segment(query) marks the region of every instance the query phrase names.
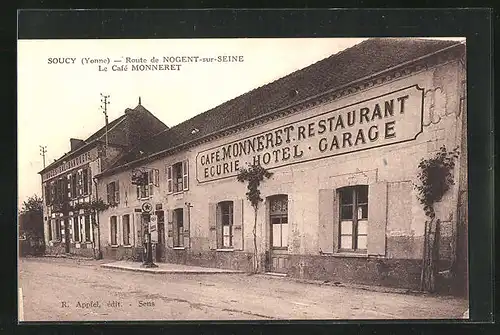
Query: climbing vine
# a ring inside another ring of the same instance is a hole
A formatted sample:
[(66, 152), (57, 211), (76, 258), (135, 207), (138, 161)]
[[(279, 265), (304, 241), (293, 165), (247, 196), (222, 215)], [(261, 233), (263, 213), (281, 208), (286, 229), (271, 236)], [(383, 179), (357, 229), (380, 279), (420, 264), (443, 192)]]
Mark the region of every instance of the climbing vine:
[(272, 173), (268, 171), (260, 165), (254, 165), (249, 166), (245, 168), (240, 169), (236, 179), (240, 182), (247, 182), (247, 189), (246, 196), (254, 210), (254, 224), (253, 229), (254, 251), (254, 272), (258, 272), (258, 265), (257, 256), (258, 258), (257, 239), (256, 229), (257, 223), (257, 216), (259, 204), (263, 201), (259, 187), (261, 182), (264, 181), (264, 178), (269, 179), (272, 175)]
[(419, 170), (420, 170), (417, 176), (421, 184), (414, 185), (418, 193), (417, 195), (420, 202), (423, 206), (426, 215), (432, 220), (435, 218), (435, 213), (434, 204), (442, 199), (444, 195), (454, 183), (453, 170), (455, 166), (455, 161), (459, 155), (458, 146), (451, 151), (447, 151), (446, 147), (443, 145), (434, 157), (421, 160), (418, 166)]
[(421, 160), (418, 166), (419, 170), (417, 177), (421, 183), (415, 185), (418, 199), (422, 205), (426, 216), (430, 219), (425, 221), (424, 236), (424, 242), (421, 277), (421, 290), (434, 291), (436, 282), (435, 279), (438, 272), (440, 232), (440, 219), (436, 219), (436, 215), (434, 206), (437, 201), (438, 203), (454, 183), (453, 170), (455, 166), (455, 161), (459, 155), (458, 146), (449, 152), (444, 145), (439, 150), (433, 157)]

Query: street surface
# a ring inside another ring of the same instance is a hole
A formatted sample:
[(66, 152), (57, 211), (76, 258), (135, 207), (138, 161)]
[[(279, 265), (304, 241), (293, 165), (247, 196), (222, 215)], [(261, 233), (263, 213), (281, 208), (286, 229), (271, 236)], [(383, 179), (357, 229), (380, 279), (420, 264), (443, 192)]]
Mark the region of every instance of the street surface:
[(259, 275), (235, 274), (153, 274), (101, 268), (100, 265), (109, 261), (48, 258), (24, 258), (19, 260), (19, 285), (23, 303), (20, 313), (25, 321), (170, 320), (261, 320), (284, 319), (393, 319), (460, 318), (468, 307), (468, 302), (459, 298), (377, 292), (358, 289), (296, 282), (286, 278), (276, 278)]

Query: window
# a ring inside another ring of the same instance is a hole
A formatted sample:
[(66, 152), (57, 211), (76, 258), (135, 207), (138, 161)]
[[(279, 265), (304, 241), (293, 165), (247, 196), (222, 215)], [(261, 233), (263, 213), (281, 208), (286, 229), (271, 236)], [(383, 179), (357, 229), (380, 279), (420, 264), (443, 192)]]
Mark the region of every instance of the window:
[(218, 248), (231, 248), (233, 245), (233, 224), (234, 218), (233, 214), (234, 210), (234, 206), (232, 201), (225, 201), (219, 203), (217, 207), (218, 214), (217, 222), (218, 220), (218, 236), (219, 234), (218, 243)]
[(54, 241), (60, 241), (61, 239), (61, 227), (60, 220), (58, 219), (53, 219), (51, 220), (52, 230), (52, 237)]
[(73, 237), (75, 242), (80, 242), (80, 232), (79, 217), (74, 217), (73, 220)]
[(75, 173), (71, 175), (71, 192), (72, 198), (76, 198), (78, 196), (77, 191), (77, 174)]
[(361, 186), (347, 187), (339, 190), (340, 206), (340, 223), (339, 227), (340, 231), (339, 235), (340, 241), (340, 250), (361, 251), (366, 251), (367, 247), (368, 206), (368, 186)]
[(117, 217), (115, 216), (111, 216), (110, 219), (110, 241), (111, 245), (116, 245), (118, 244), (117, 239)]
[(91, 240), (91, 232), (90, 217), (89, 215), (85, 215), (84, 218), (84, 222), (85, 236), (85, 240), (88, 242), (92, 241)]
[(175, 209), (173, 213), (174, 227), (174, 247), (183, 247), (184, 243), (183, 228), (183, 210), (184, 209), (180, 208), (179, 209)]
[(270, 198), (270, 214), (272, 243), (272, 247), (277, 248), (288, 248), (288, 197), (285, 195), (280, 195), (278, 196), (274, 196)]
[(144, 178), (147, 182), (147, 184), (143, 185), (137, 185), (137, 195), (138, 199), (142, 199), (151, 197), (153, 195), (154, 187), (154, 186), (158, 187), (159, 185), (159, 170), (155, 169), (151, 169), (147, 171), (142, 172), (144, 173)]
[(167, 167), (166, 176), (167, 174), (167, 185), (168, 193), (175, 193), (184, 191), (188, 190), (189, 182), (189, 171), (188, 160), (184, 160), (173, 165)]
[(123, 233), (123, 245), (130, 245), (130, 217), (127, 213), (127, 215), (123, 215), (122, 219)]
[(90, 193), (89, 190), (89, 170), (87, 169), (83, 169), (82, 173), (83, 177), (83, 195), (87, 195)]
[(117, 204), (120, 202), (119, 195), (119, 183), (118, 181), (114, 181), (107, 184), (107, 200), (108, 204), (113, 204), (111, 205)]

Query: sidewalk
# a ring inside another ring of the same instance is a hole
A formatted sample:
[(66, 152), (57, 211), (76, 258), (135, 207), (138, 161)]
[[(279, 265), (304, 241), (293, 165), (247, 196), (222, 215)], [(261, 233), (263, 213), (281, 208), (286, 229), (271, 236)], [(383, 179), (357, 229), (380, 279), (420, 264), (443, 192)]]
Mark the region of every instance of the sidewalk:
[(171, 273), (178, 274), (240, 274), (245, 272), (239, 271), (215, 268), (209, 268), (183, 265), (179, 264), (163, 263), (155, 263), (159, 266), (155, 268), (146, 268), (142, 267), (142, 262), (120, 261), (109, 263), (100, 265), (105, 268), (148, 273), (163, 274)]

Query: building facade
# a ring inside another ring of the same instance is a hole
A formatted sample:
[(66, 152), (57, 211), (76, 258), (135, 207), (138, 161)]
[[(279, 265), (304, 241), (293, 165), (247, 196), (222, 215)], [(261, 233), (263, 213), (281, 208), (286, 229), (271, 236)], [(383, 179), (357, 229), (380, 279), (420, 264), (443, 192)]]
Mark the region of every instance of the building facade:
[[(301, 278), (418, 288), (421, 273), (426, 216), (414, 190), (420, 160), (433, 156), (443, 144), (449, 149), (458, 147), (462, 155), (453, 172), (456, 183), (436, 207), (437, 217), (441, 220), (440, 269), (445, 270), (468, 261), (462, 249), (466, 247), (466, 172), (465, 48), (463, 44), (447, 41), (396, 39), (372, 39), (252, 91), (154, 136), (139, 149), (131, 151), (98, 176), (98, 192), (117, 205), (99, 213), (103, 256), (107, 258), (140, 260), (144, 253), (144, 238), (150, 216), (140, 209), (145, 202), (149, 202), (158, 218), (158, 239), (154, 254), (156, 261), (253, 271), (255, 210), (246, 198), (247, 185), (237, 180), (239, 170), (256, 163), (273, 173), (260, 184), (262, 200), (256, 214), (256, 243), (260, 268), (265, 272), (279, 273)], [(147, 175), (147, 186), (132, 185), (132, 175), (138, 171)]]
[(44, 224), (44, 234), (47, 254), (61, 254), (70, 253), (88, 257), (95, 257), (98, 249), (98, 222), (95, 213), (89, 205), (103, 198), (97, 192), (97, 181), (94, 177), (109, 167), (133, 146), (138, 144), (152, 131), (158, 132), (165, 129), (165, 125), (140, 105), (133, 109), (127, 109), (124, 114), (101, 129), (85, 140), (70, 139), (70, 151), (39, 172), (42, 180)]

